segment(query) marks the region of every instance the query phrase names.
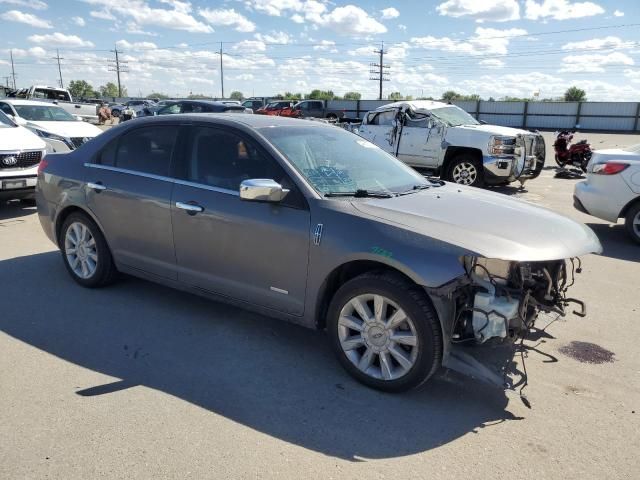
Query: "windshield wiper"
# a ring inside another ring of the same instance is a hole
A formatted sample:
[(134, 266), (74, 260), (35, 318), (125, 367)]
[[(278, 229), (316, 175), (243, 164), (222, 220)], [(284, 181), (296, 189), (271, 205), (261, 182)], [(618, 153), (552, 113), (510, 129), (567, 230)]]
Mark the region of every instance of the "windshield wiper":
[(393, 194), (385, 192), (377, 191), (370, 191), (363, 189), (356, 189), (358, 190), (347, 192), (328, 192), (323, 195), (326, 197), (338, 197), (371, 198), (390, 198), (394, 196)]
[(421, 185), (414, 185), (411, 189), (401, 192), (397, 193), (397, 196), (407, 195), (422, 190), (427, 189), (432, 187), (429, 185), (423, 184), (419, 184)]

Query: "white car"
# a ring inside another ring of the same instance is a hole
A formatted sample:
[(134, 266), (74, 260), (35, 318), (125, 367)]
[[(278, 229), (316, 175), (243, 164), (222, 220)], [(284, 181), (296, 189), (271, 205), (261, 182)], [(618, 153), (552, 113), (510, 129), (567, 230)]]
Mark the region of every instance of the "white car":
[(615, 223), (621, 218), (625, 218), (625, 226), (631, 238), (640, 244), (640, 144), (621, 149), (601, 150), (595, 151), (587, 168), (587, 179), (576, 184), (574, 192), (574, 207), (584, 213)]
[(358, 130), (358, 134), (412, 167), (426, 169), (446, 180), (460, 184), (476, 186), (505, 184), (517, 180), (521, 182), (537, 177), (543, 168), (545, 159), (545, 145), (543, 137), (539, 133), (513, 128), (482, 123), (457, 106), (433, 101), (401, 101), (381, 106), (373, 111), (368, 112)]
[(64, 152), (73, 150), (103, 132), (98, 127), (89, 123), (82, 121), (79, 117), (75, 117), (60, 107), (51, 103), (28, 100), (0, 98), (0, 110), (9, 116), (18, 124), (28, 128), (45, 140), (49, 147), (49, 152)]
[(0, 111), (0, 199), (28, 199), (34, 197), (38, 166), (40, 162), (46, 153), (46, 145), (43, 140), (25, 128), (18, 125)]

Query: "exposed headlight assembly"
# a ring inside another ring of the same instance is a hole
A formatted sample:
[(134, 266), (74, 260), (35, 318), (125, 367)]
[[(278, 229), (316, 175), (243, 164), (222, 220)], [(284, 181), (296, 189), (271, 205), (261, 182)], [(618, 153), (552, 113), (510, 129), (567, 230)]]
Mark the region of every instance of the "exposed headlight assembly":
[(517, 154), (516, 137), (506, 136), (493, 136), (490, 140), (488, 149), (490, 154), (495, 155), (508, 155), (512, 156)]
[(55, 140), (63, 142), (71, 150), (75, 149), (75, 145), (68, 138), (39, 129), (32, 129), (36, 134), (41, 137), (47, 139)]

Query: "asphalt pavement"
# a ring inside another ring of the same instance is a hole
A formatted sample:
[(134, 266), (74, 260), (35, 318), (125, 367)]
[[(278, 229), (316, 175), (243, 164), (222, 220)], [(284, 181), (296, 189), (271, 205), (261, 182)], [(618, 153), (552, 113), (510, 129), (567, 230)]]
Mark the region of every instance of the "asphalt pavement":
[[(443, 372), (419, 390), (403, 394), (384, 394), (357, 384), (340, 367), (330, 351), (324, 333), (308, 330), (133, 278), (99, 290), (81, 289), (66, 273), (59, 253), (43, 234), (33, 207), (13, 202), (0, 208), (0, 479), (194, 478), (229, 479), (473, 478), (608, 479), (637, 478), (640, 467), (640, 358), (637, 347), (640, 336), (640, 248), (628, 239), (621, 223), (613, 226), (572, 209), (573, 180), (556, 179), (550, 164), (539, 178), (518, 189), (516, 185), (499, 189), (500, 193), (543, 205), (592, 226), (604, 246), (603, 255), (583, 257), (583, 270), (570, 294), (587, 302), (587, 318), (568, 315), (528, 341), (525, 359), (529, 382), (525, 392), (530, 408), (516, 394), (489, 387), (454, 373)], [(640, 142), (640, 136), (585, 134), (597, 149)], [(522, 358), (514, 358), (521, 371)]]

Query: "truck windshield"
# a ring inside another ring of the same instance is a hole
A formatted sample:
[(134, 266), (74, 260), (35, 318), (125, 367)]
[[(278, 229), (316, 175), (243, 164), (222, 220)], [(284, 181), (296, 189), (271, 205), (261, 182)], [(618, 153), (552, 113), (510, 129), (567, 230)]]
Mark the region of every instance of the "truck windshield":
[(450, 106), (432, 109), (431, 113), (436, 117), (443, 121), (450, 126), (473, 125), (477, 125), (480, 123), (469, 114), (460, 108), (452, 105)]
[(0, 128), (7, 128), (14, 127), (16, 126), (1, 110), (0, 112)]
[(259, 130), (288, 160), (297, 171), (321, 194), (358, 192), (356, 191), (399, 193), (428, 184), (425, 178), (395, 158), (364, 139), (344, 130), (332, 127), (321, 127), (317, 126), (290, 126), (266, 127)]
[(56, 106), (32, 105), (14, 105), (14, 107), (18, 115), (18, 116), (30, 121), (75, 121), (76, 119), (70, 114), (61, 108)]

